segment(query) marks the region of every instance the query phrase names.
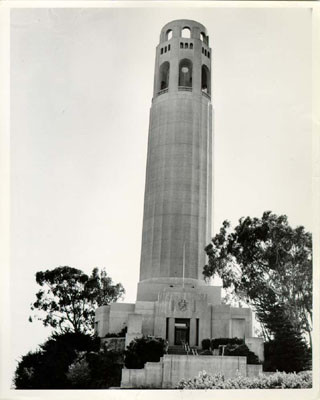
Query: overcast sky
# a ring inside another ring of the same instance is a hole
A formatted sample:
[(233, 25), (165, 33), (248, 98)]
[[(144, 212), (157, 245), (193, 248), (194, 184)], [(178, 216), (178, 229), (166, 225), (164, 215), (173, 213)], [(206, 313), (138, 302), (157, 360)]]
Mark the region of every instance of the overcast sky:
[(50, 332), (38, 322), (29, 323), (30, 305), (38, 289), (35, 280), (35, 271), (67, 265), (82, 269), (88, 273), (95, 267), (104, 267), (115, 282), (122, 282), (127, 292), (125, 301), (134, 303), (139, 272), (148, 127), (153, 85), (155, 48), (159, 41), (160, 29), (169, 21), (182, 18), (193, 19), (205, 25), (208, 30), (212, 52), (212, 71), (214, 116), (214, 199), (213, 228), (216, 233), (223, 220), (228, 218), (234, 225), (241, 216), (261, 216), (264, 210), (287, 214), (291, 225), (303, 225), (310, 231), (312, 222), (311, 193), (311, 11), (307, 9), (294, 9), (178, 8), (164, 8), (70, 9), (23, 9), (11, 11), (11, 200), (12, 207), (11, 244), (11, 303), (13, 356), (15, 360), (46, 339)]

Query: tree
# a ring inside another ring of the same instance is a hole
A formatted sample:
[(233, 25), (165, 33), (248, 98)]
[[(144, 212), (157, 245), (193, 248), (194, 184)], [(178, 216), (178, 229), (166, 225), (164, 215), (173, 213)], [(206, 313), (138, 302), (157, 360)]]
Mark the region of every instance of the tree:
[(203, 274), (207, 280), (217, 273), (222, 279), (224, 288), (231, 288), (238, 297), (247, 301), (255, 309), (257, 317), (262, 326), (265, 337), (271, 339), (277, 335), (277, 314), (289, 321), (297, 334), (308, 334), (311, 345), (312, 315), (312, 239), (311, 234), (307, 232), (300, 226), (294, 229), (290, 227), (286, 216), (282, 215), (278, 216), (269, 211), (263, 213), (262, 218), (242, 218), (232, 232), (229, 221), (224, 221), (219, 233), (212, 240), (205, 250), (209, 258), (209, 263), (204, 268)]
[(16, 389), (67, 389), (72, 386), (67, 377), (68, 368), (76, 358), (79, 352), (87, 351), (85, 352), (98, 351), (100, 345), (98, 339), (86, 334), (67, 332), (69, 333), (59, 334), (54, 333), (45, 343), (41, 345), (39, 349), (34, 352), (30, 352), (22, 357), (15, 371), (14, 382)]
[(40, 310), (40, 315), (37, 315), (37, 319), (41, 320), (45, 326), (50, 326), (62, 333), (70, 331), (77, 333), (85, 332), (92, 333), (94, 326), (94, 321), (95, 309), (102, 305), (106, 305), (119, 299), (125, 292), (123, 287), (120, 283), (114, 284), (111, 279), (103, 269), (100, 273), (98, 268), (94, 268), (90, 277), (78, 269), (66, 266), (62, 266), (51, 270), (41, 271), (36, 273), (36, 281), (42, 288), (36, 294), (37, 299), (31, 306), (31, 310)]

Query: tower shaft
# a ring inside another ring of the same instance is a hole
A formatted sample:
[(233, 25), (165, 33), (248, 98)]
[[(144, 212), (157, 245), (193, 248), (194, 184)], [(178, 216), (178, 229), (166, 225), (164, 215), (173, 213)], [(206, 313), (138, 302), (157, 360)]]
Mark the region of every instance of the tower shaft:
[[(201, 279), (205, 258), (204, 248), (211, 236), (212, 174), (212, 116), (210, 70), (211, 72), (211, 50), (208, 46), (208, 39), (205, 28), (197, 22), (188, 20), (178, 20), (167, 24), (162, 30), (156, 56), (153, 102), (150, 113), (144, 208), (140, 276), (140, 281), (161, 278), (184, 278)], [(185, 244), (185, 267), (183, 272), (183, 250)], [(190, 37), (182, 36), (188, 27)]]

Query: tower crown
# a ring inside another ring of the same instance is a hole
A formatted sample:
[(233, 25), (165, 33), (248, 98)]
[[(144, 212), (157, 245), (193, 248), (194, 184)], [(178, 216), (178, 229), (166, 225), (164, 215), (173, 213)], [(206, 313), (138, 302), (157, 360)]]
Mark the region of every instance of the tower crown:
[(208, 45), (209, 43), (209, 38), (207, 35), (207, 31), (205, 27), (201, 24), (193, 20), (181, 19), (179, 20), (175, 20), (170, 22), (163, 27), (161, 31), (160, 38), (160, 43), (168, 41), (171, 37), (175, 38), (179, 38), (188, 37), (194, 39), (198, 39), (202, 41)]
[(166, 94), (175, 94), (178, 92), (191, 92), (190, 95), (205, 96), (209, 101), (211, 98), (211, 50), (209, 46), (209, 39), (206, 28), (201, 24), (192, 20), (181, 19), (170, 22), (163, 27), (160, 34), (160, 42), (157, 47), (156, 54), (154, 87), (154, 100), (161, 95)]

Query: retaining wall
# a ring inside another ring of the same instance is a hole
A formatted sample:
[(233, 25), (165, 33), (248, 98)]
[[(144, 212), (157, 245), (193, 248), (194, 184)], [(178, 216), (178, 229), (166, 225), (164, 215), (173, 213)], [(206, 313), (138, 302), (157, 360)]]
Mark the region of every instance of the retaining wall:
[(258, 376), (262, 371), (262, 365), (247, 365), (246, 361), (246, 357), (224, 356), (202, 356), (180, 355), (164, 355), (159, 362), (148, 362), (143, 369), (122, 369), (121, 388), (164, 388), (169, 389), (175, 387), (181, 379), (187, 379), (196, 377), (200, 371), (204, 370), (210, 374), (222, 373), (227, 378), (233, 378), (238, 372), (243, 376)]

